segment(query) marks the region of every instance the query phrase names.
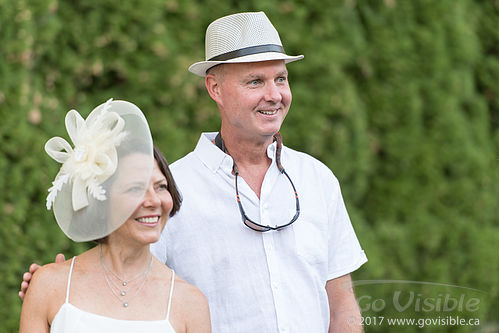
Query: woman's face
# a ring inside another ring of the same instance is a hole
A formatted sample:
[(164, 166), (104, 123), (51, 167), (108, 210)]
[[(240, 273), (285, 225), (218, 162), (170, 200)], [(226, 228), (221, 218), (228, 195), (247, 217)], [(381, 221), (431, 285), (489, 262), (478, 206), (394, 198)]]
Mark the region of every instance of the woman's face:
[[(145, 244), (157, 242), (165, 225), (173, 206), (173, 202), (172, 197), (168, 190), (168, 185), (166, 177), (160, 170), (155, 160), (151, 178), (147, 187), (145, 194), (135, 210), (123, 225), (108, 236), (111, 237), (117, 237), (130, 239)], [(126, 175), (122, 181), (118, 181), (113, 184), (111, 190), (111, 215), (113, 211), (112, 208), (136, 202), (138, 196), (142, 194), (144, 190), (144, 182), (140, 181), (140, 174), (143, 174), (143, 161), (140, 154), (134, 154), (126, 157), (120, 164), (120, 173)]]

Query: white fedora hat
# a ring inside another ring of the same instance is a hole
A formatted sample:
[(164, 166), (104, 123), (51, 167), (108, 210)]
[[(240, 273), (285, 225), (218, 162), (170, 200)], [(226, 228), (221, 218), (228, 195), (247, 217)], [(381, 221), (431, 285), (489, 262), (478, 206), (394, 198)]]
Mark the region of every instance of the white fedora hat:
[(280, 38), (277, 31), (267, 17), (264, 12), (248, 12), (234, 14), (220, 18), (211, 23), (206, 30), (205, 43), (205, 61), (197, 62), (193, 64), (189, 67), (189, 71), (199, 76), (204, 77), (208, 69), (216, 65), (224, 63), (238, 63), (255, 62), (273, 60), (283, 60), (287, 63), (298, 60), (303, 59), (304, 55), (294, 56), (290, 56), (285, 54)]

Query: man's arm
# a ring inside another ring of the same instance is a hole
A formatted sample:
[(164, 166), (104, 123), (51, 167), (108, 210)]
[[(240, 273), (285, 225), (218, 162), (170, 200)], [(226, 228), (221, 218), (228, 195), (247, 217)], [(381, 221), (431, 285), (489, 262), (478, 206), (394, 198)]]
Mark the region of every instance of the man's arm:
[(328, 296), (330, 311), (330, 318), (329, 333), (348, 332), (363, 332), (363, 328), (361, 324), (361, 316), (360, 311), (354, 292), (350, 275), (348, 274), (331, 280), (326, 283), (326, 291)]
[[(34, 263), (30, 265), (29, 271), (24, 273), (23, 276), (23, 280), (21, 283), (21, 289), (18, 294), (22, 301), (24, 298), (28, 289), (30, 281), (31, 281), (32, 277), (36, 270), (38, 270), (41, 266), (35, 263)], [(65, 261), (65, 256), (60, 253), (56, 255), (55, 262), (57, 263), (61, 263)]]

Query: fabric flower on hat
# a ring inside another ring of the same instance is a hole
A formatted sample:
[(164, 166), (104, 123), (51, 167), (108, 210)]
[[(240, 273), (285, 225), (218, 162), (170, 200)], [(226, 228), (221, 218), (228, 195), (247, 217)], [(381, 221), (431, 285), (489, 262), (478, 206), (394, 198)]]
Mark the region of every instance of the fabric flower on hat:
[(77, 211), (87, 206), (90, 195), (100, 201), (106, 200), (105, 191), (100, 185), (117, 171), (117, 153), (116, 149), (128, 134), (124, 131), (125, 121), (115, 112), (109, 111), (112, 98), (100, 108), (94, 109), (85, 121), (76, 110), (69, 111), (66, 116), (65, 123), (69, 136), (74, 145), (74, 150), (66, 140), (60, 137), (53, 137), (45, 144), (45, 149), (50, 157), (63, 165), (55, 179), (47, 197), (47, 209), (51, 209), (57, 194), (67, 182), (72, 182), (72, 200), (73, 210)]

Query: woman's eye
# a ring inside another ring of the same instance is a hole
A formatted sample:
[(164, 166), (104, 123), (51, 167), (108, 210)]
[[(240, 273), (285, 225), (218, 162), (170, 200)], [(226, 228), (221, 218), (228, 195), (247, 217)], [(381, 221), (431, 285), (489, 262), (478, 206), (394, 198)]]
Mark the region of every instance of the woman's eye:
[(168, 188), (167, 184), (161, 184), (158, 186), (158, 190), (164, 191), (166, 190), (167, 192)]
[(141, 192), (145, 189), (143, 187), (139, 186), (134, 186), (132, 187), (131, 187), (126, 191), (130, 193), (136, 193)]

